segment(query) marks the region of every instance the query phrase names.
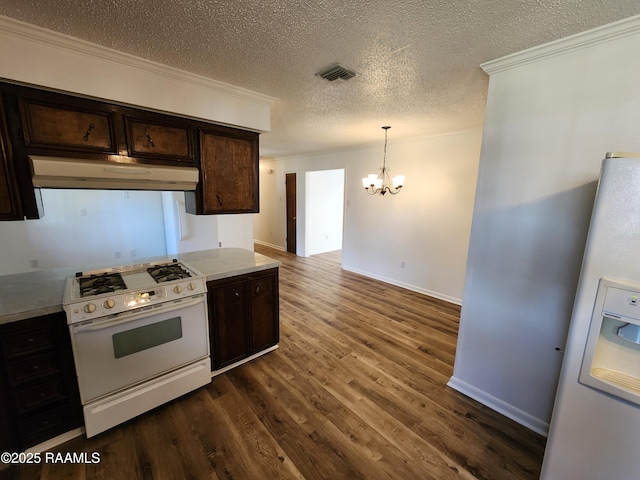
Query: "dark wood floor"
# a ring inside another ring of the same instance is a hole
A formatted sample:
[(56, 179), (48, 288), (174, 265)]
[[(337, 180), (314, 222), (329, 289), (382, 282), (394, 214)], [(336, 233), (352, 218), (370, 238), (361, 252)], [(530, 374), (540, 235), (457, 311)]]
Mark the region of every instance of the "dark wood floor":
[(457, 306), (341, 270), (339, 252), (303, 258), (257, 245), (255, 250), (284, 262), (280, 270), (281, 336), (280, 349), (214, 378), (210, 385), (93, 438), (77, 438), (57, 448), (60, 452), (99, 452), (100, 464), (47, 464), (14, 468), (0, 472), (0, 477), (12, 479), (177, 479), (269, 480), (274, 479), (529, 479), (538, 479), (545, 439), (446, 386), (452, 373), (459, 316)]

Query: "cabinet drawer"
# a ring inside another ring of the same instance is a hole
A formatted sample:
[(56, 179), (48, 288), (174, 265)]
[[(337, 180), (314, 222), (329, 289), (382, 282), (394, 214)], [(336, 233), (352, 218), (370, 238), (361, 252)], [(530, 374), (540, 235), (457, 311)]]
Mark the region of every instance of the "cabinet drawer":
[(2, 337), (2, 348), (6, 359), (13, 359), (26, 354), (33, 353), (43, 350), (55, 347), (55, 335), (52, 327), (48, 327), (42, 329), (29, 331), (29, 332), (10, 335)]
[(114, 115), (110, 112), (105, 112), (66, 108), (39, 103), (31, 100), (21, 99), (20, 106), (26, 147), (67, 149), (103, 153), (118, 153), (114, 136)]
[(164, 157), (168, 160), (192, 163), (194, 159), (192, 135), (192, 131), (189, 127), (156, 123), (125, 117), (127, 127), (129, 156), (136, 156)]
[(19, 434), (23, 442), (27, 446), (31, 446), (65, 432), (73, 428), (72, 417), (68, 406), (64, 405), (59, 407), (23, 420), (18, 423)]
[(31, 388), (16, 392), (15, 396), (19, 413), (23, 414), (29, 411), (67, 398), (65, 387), (62, 380), (55, 381), (41, 384)]
[(6, 366), (10, 384), (14, 385), (49, 375), (61, 374), (62, 372), (58, 357), (55, 352), (39, 355), (11, 363)]

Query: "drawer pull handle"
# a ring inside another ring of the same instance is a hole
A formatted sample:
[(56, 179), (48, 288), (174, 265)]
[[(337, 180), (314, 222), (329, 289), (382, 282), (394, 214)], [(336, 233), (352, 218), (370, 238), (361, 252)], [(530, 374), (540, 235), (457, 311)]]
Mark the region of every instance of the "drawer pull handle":
[(145, 135), (148, 141), (148, 142), (152, 148), (153, 149), (157, 148), (151, 137), (149, 133), (147, 132), (146, 131)]
[(83, 138), (84, 141), (88, 141), (93, 129), (95, 128), (94, 124), (90, 124)]
[(258, 284), (255, 290), (255, 294), (256, 296), (259, 295), (261, 288), (259, 284)]
[(28, 343), (32, 343), (36, 340), (33, 338), (29, 338), (28, 341)]
[(239, 292), (235, 291), (234, 290), (234, 294), (236, 297), (240, 297), (240, 296)]
[(38, 370), (39, 368), (39, 366), (38, 365), (34, 365), (32, 368), (32, 370)]

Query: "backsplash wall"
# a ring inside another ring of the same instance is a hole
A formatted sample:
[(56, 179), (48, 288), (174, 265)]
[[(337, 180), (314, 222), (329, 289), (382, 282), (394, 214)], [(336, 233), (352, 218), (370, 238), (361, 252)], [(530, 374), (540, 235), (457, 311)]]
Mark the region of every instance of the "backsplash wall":
[(43, 189), (42, 194), (45, 216), (38, 220), (7, 222), (0, 223), (0, 275), (4, 275), (71, 266), (85, 266), (102, 264), (111, 265), (136, 263), (136, 259), (167, 254), (161, 192), (149, 191), (122, 191)]

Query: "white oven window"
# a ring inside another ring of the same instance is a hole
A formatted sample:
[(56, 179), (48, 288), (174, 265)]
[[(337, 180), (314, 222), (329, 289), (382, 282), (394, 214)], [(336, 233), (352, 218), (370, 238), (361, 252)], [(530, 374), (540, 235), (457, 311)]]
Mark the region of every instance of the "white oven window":
[(145, 350), (182, 338), (182, 324), (181, 317), (176, 317), (128, 330), (112, 335), (112, 341), (114, 354), (115, 358), (120, 358)]

